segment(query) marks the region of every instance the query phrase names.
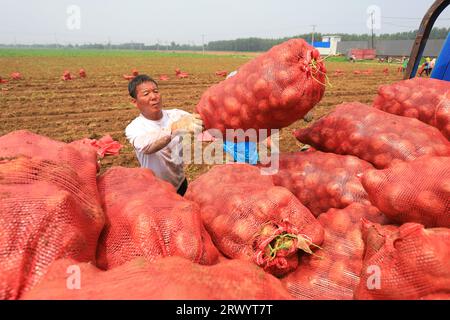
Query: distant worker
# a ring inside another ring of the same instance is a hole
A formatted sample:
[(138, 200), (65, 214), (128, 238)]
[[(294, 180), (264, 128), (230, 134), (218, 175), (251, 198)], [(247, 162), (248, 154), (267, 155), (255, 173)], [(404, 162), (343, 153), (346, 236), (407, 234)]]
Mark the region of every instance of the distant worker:
[(429, 74), (430, 76), (435, 66), (436, 62), (436, 58), (434, 58), (430, 61), (429, 66)]
[(131, 122), (126, 128), (125, 133), (128, 140), (135, 150), (136, 155), (141, 166), (152, 170), (157, 177), (170, 183), (174, 186), (178, 194), (183, 196), (187, 189), (188, 183), (184, 171), (182, 157), (182, 142), (183, 138), (181, 134), (202, 132), (203, 127), (203, 123), (198, 114), (191, 114), (185, 111), (177, 109), (165, 110), (162, 109), (162, 101), (158, 86), (155, 80), (146, 75), (138, 75), (129, 82), (128, 87), (129, 94), (132, 98), (132, 103), (140, 110), (140, 115)]
[(353, 63), (356, 62), (356, 56), (353, 54), (352, 54), (349, 59), (349, 61)]
[(426, 76), (429, 76), (430, 74), (429, 68), (430, 66), (431, 61), (430, 57), (427, 57), (425, 60), (425, 61), (420, 70), (419, 74), (421, 77), (424, 72), (425, 72)]
[(425, 72), (428, 77), (430, 74), (430, 68), (431, 58), (429, 57), (427, 57), (426, 60)]
[(402, 60), (401, 72), (404, 72), (402, 73), (406, 72), (407, 67), (409, 62), (409, 58), (403, 57)]

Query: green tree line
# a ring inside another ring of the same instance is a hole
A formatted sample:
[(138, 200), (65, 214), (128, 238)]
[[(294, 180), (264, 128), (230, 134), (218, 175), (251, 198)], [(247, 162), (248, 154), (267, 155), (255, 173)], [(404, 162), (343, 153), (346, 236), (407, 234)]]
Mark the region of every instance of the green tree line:
[[(278, 39), (271, 39), (251, 38), (221, 41), (213, 41), (208, 43), (208, 50), (217, 51), (267, 51), (272, 47), (285, 41), (292, 38), (302, 38), (309, 42), (312, 42), (312, 33), (307, 34), (300, 34), (293, 37)], [(413, 31), (390, 34), (380, 34), (375, 37), (376, 40), (414, 40), (417, 34), (417, 30)], [(371, 34), (351, 34), (337, 33), (333, 34), (341, 37), (342, 41), (371, 41)], [(445, 39), (450, 31), (450, 28), (433, 28), (428, 39)], [(325, 34), (319, 33), (315, 33), (315, 41), (321, 40)]]
[[(202, 50), (204, 46), (198, 45), (178, 44), (172, 41), (170, 44), (160, 44), (146, 45), (142, 43), (106, 44), (98, 44), (100, 43), (77, 45), (44, 44), (22, 45), (18, 44), (13, 46), (11, 45), (0, 44), (0, 47), (37, 48), (66, 48), (70, 49), (74, 48), (81, 49), (118, 49), (141, 50), (163, 50), (198, 51)], [(309, 42), (312, 40), (312, 33), (306, 34), (299, 34), (295, 36), (276, 39), (250, 38), (244, 38), (232, 40), (212, 41), (205, 45), (205, 50), (216, 51), (232, 51), (255, 52), (267, 51), (273, 46), (281, 43), (293, 38), (302, 38)], [(416, 38), (417, 30), (402, 32), (390, 34), (384, 34), (376, 35), (375, 40), (413, 40)], [(353, 34), (337, 33), (336, 35), (340, 36), (343, 41), (371, 41), (371, 34)], [(450, 32), (450, 28), (433, 28), (428, 39), (445, 39)], [(319, 33), (315, 33), (315, 41), (320, 41), (325, 34)]]

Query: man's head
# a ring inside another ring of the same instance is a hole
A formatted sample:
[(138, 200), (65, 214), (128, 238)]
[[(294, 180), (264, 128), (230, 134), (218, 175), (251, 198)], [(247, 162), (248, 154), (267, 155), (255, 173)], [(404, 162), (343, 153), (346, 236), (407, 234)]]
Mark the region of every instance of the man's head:
[(132, 102), (140, 111), (142, 115), (148, 119), (153, 120), (160, 120), (162, 117), (162, 101), (161, 96), (158, 89), (158, 85), (155, 80), (146, 75), (138, 75), (129, 82), (128, 89), (129, 93), (132, 98)]

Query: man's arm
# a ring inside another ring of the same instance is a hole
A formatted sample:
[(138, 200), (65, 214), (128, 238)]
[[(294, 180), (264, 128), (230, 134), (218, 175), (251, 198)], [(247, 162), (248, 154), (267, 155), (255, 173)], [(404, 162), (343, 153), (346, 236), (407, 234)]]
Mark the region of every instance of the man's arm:
[(199, 115), (193, 115), (189, 114), (184, 116), (183, 116), (177, 121), (172, 124), (170, 128), (165, 128), (158, 130), (153, 130), (145, 133), (137, 132), (131, 127), (127, 127), (126, 132), (127, 140), (135, 147), (138, 152), (142, 152), (145, 154), (151, 154), (157, 152), (169, 144), (172, 138), (173, 134), (184, 132), (192, 133), (195, 132), (201, 132), (204, 127)]
[(134, 133), (129, 129), (127, 127), (126, 134), (127, 138), (137, 151), (146, 154), (150, 154), (155, 153), (162, 149), (169, 144), (172, 138), (171, 129), (152, 130), (143, 134), (138, 134)]

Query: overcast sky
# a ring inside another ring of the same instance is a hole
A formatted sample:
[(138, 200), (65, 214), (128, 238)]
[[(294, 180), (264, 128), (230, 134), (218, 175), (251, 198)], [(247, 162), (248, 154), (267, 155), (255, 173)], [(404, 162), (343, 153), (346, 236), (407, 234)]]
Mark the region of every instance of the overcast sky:
[[(367, 12), (372, 5), (377, 6), (375, 17), (376, 33), (392, 33), (417, 29), (426, 11), (435, 0), (322, 0), (318, 1), (304, 0), (130, 0), (24, 0), (18, 1), (8, 0), (0, 0), (0, 43), (53, 43), (57, 42), (61, 44), (106, 43), (110, 40), (114, 44), (128, 42), (142, 42), (146, 44), (174, 42), (202, 45), (202, 34), (205, 42), (250, 37), (276, 38), (311, 32), (312, 25), (316, 25), (316, 31), (323, 33), (370, 33), (367, 22), (370, 17)], [(450, 26), (450, 6), (442, 13), (435, 26), (444, 27)], [(75, 10), (67, 10), (72, 5), (76, 5)]]

